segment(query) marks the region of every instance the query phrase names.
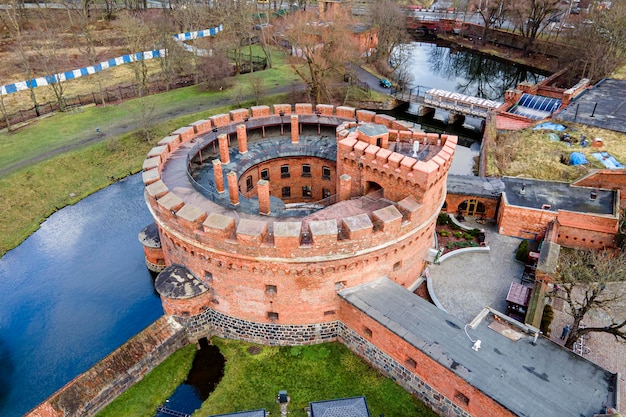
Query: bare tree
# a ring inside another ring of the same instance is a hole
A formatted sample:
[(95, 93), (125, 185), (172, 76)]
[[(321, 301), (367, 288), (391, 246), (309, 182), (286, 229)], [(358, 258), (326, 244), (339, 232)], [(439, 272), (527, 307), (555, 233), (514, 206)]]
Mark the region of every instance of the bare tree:
[(400, 45), (405, 44), (410, 42), (406, 24), (406, 16), (396, 1), (388, 0), (381, 0), (383, 1), (373, 2), (370, 6), (370, 24), (377, 29), (378, 44), (375, 51), (374, 56), (376, 60), (387, 65), (391, 65), (394, 70), (405, 63), (397, 59), (397, 56), (390, 62), (394, 50)]
[(295, 12), (287, 22), (284, 32), (286, 39), (292, 46), (291, 66), (299, 77), (307, 84), (312, 99), (315, 103), (326, 102), (332, 100), (332, 82), (345, 72), (346, 65), (359, 60), (359, 49), (357, 41), (351, 30), (350, 19), (345, 13), (339, 10), (337, 15), (331, 17), (330, 22), (319, 22), (312, 14), (305, 12)]
[(28, 22), (23, 2), (16, 0), (9, 0), (4, 3), (5, 7), (0, 10), (0, 21), (8, 31), (14, 43), (19, 59), (19, 66), (27, 81), (27, 86), (29, 90), (29, 95), (33, 105), (36, 115), (40, 116), (38, 100), (34, 91), (35, 86), (30, 83), (31, 79), (35, 78), (35, 74), (31, 62), (32, 53), (29, 44), (29, 38), (25, 27)]
[(488, 30), (500, 24), (505, 21), (513, 6), (513, 0), (473, 0), (472, 3), (481, 19), (483, 23), (482, 39), (484, 43), (486, 40)]
[[(561, 252), (556, 276), (560, 290), (557, 296), (565, 301), (565, 308), (573, 320), (570, 333), (566, 341), (565, 346), (571, 349), (579, 338), (587, 334), (597, 332), (612, 334), (617, 340), (626, 341), (626, 317), (622, 309), (620, 313), (617, 308), (621, 307), (624, 299), (626, 278), (626, 253), (619, 251), (613, 252), (605, 250), (601, 251), (581, 250), (568, 249)], [(605, 313), (606, 322), (598, 326), (584, 326), (580, 325), (588, 314), (600, 310)]]
[[(146, 51), (153, 48), (155, 36), (150, 26), (141, 19), (130, 12), (126, 11), (119, 16), (115, 23), (115, 25), (123, 36), (127, 53), (131, 55)], [(148, 73), (148, 67), (146, 61), (141, 56), (139, 59), (135, 59), (129, 64), (133, 70), (135, 75), (135, 79), (139, 87), (139, 95), (144, 96), (148, 91), (148, 86), (149, 82)]]
[(535, 40), (540, 32), (549, 24), (548, 19), (552, 16), (560, 11), (560, 0), (523, 0), (516, 3), (512, 10), (512, 14), (521, 33), (526, 39), (524, 46), (524, 52), (528, 54), (530, 52)]

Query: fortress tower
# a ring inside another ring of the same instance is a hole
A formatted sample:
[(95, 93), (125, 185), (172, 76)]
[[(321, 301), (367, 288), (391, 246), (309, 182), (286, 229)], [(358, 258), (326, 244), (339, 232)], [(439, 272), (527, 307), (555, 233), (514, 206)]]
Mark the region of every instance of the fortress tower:
[(317, 343), (335, 339), (340, 301), (337, 291), (386, 277), (407, 288), (419, 277), (433, 240), (436, 219), (445, 198), (446, 178), (458, 138), (451, 136), (424, 133), (390, 117), (352, 108), (327, 105), (296, 104), (294, 108), (285, 104), (236, 110), (194, 123), (163, 139), (151, 150), (143, 166), (146, 200), (158, 230), (141, 232), (147, 263), (152, 269), (164, 269), (154, 282), (166, 313), (187, 327), (192, 338), (216, 335), (272, 344)]

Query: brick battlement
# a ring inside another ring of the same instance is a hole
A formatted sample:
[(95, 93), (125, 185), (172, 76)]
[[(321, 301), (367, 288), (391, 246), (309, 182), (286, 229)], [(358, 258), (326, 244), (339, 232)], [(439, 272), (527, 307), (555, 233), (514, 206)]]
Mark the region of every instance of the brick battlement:
[[(162, 253), (146, 252), (152, 263), (167, 266), (184, 265), (208, 290), (192, 298), (162, 297), (164, 310), (170, 315), (199, 321), (208, 310), (246, 321), (284, 325), (308, 325), (333, 322), (339, 307), (335, 291), (374, 280), (384, 275), (405, 287), (410, 286), (422, 272), (426, 255), (433, 244), (436, 219), (445, 199), (447, 173), (456, 145), (456, 137), (419, 132), (389, 116), (347, 107), (301, 103), (294, 106), (283, 104), (234, 110), (179, 129), (163, 139), (149, 153), (143, 167), (146, 200), (158, 230)], [(334, 203), (313, 212), (282, 209), (281, 203), (307, 204), (322, 187), (335, 193), (330, 199)], [(282, 187), (303, 188), (302, 199), (297, 194), (287, 201), (280, 199)], [(190, 163), (201, 164), (200, 185), (195, 183), (188, 171)], [(282, 164), (292, 164), (293, 175), (282, 177)], [(305, 188), (309, 186), (313, 193), (305, 198)], [(331, 130), (336, 131), (336, 138), (328, 137)], [(206, 154), (219, 155), (207, 161)]]
[[(425, 192), (438, 184), (443, 187), (456, 144), (457, 137), (402, 130), (403, 124), (388, 116), (378, 116), (371, 112), (355, 110), (351, 108), (317, 105), (317, 113), (324, 116), (335, 116), (345, 119), (337, 129), (341, 158), (356, 164), (362, 162), (370, 172), (368, 176), (386, 188), (385, 198), (391, 199), (386, 208), (362, 211), (352, 216), (341, 216), (323, 220), (278, 222), (275, 218), (259, 215), (247, 215), (245, 221), (239, 219), (238, 213), (206, 199), (200, 203), (195, 199), (188, 199), (171, 189), (161, 177), (163, 168), (170, 158), (185, 144), (199, 139), (204, 134), (211, 132), (215, 135), (225, 130), (235, 133), (237, 122), (244, 120), (251, 125), (258, 126), (260, 121), (270, 124), (277, 113), (291, 114), (289, 105), (275, 105), (273, 117), (268, 106), (257, 106), (250, 110), (242, 109), (231, 111), (229, 115), (221, 114), (180, 129), (160, 141), (149, 153), (143, 165), (143, 179), (146, 186), (146, 197), (154, 215), (161, 219), (162, 227), (168, 229), (171, 234), (183, 234), (193, 230), (193, 239), (210, 245), (215, 250), (231, 251), (235, 248), (251, 256), (258, 256), (260, 251), (268, 256), (282, 256), (291, 251), (290, 258), (328, 256), (327, 245), (332, 244), (335, 249), (333, 257), (343, 258), (368, 248), (375, 248), (414, 233), (431, 220), (433, 213), (423, 213), (421, 200)], [(381, 122), (394, 129), (388, 131), (394, 145), (416, 141), (422, 146), (431, 145), (438, 150), (431, 159), (423, 161), (359, 141), (355, 132), (348, 133), (358, 125), (355, 121), (345, 122), (346, 118)], [(316, 116), (310, 104), (295, 105), (295, 114)], [(401, 190), (391, 183), (402, 183)]]

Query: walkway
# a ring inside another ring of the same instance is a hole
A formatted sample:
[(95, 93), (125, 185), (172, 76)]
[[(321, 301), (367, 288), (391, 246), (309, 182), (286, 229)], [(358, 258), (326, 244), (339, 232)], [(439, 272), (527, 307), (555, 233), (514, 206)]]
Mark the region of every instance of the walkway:
[(475, 223), (473, 219), (468, 217), (463, 225), (485, 229), (486, 235), (486, 244), (492, 249), (487, 253), (464, 253), (453, 257), (440, 264), (428, 266), (435, 294), (445, 309), (454, 316), (459, 318), (468, 324), (486, 305), (503, 312), (506, 312), (506, 296), (511, 282), (519, 282), (523, 269), (523, 265), (515, 261), (515, 253), (519, 244), (519, 239), (501, 235), (496, 233), (495, 225), (482, 225)]

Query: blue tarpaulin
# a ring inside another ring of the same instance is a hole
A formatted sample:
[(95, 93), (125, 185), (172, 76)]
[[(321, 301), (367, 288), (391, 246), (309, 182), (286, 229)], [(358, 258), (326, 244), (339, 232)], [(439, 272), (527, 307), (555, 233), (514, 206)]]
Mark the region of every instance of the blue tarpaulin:
[(558, 131), (560, 132), (566, 129), (564, 125), (552, 123), (553, 122), (545, 122), (534, 127), (533, 130), (549, 130)]
[(618, 161), (611, 155), (606, 152), (599, 152), (591, 154), (597, 159), (607, 168), (612, 169), (616, 169), (625, 168), (625, 166)]
[(584, 154), (583, 154), (579, 152), (573, 152), (570, 156), (569, 165), (576, 165), (587, 164), (588, 162)]

